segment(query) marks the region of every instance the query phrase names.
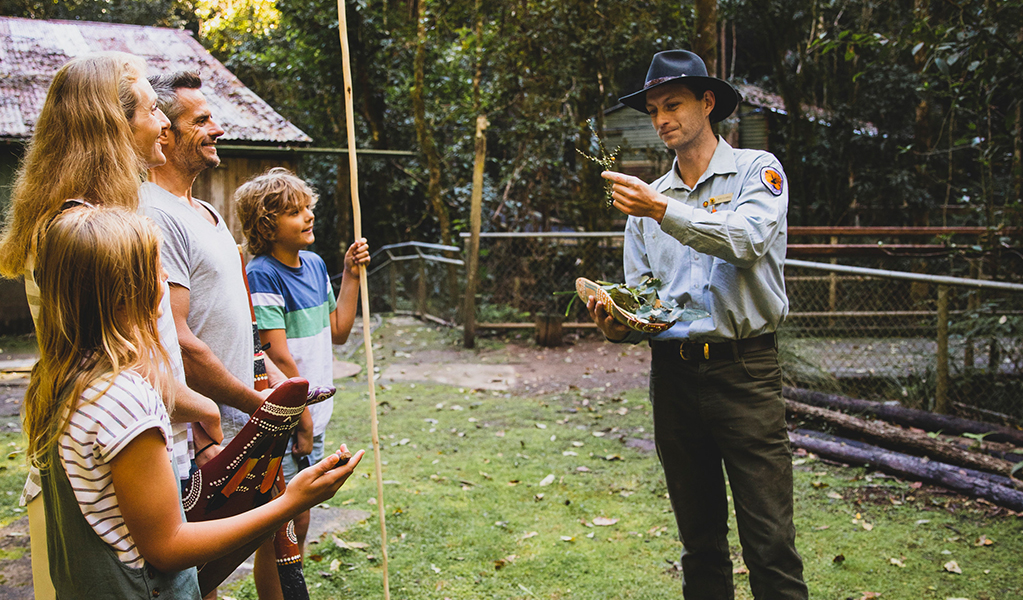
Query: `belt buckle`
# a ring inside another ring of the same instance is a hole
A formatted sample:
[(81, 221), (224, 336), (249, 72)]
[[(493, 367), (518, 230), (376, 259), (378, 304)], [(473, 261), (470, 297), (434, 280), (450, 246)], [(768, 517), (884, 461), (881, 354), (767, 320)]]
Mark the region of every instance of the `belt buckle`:
[[(698, 357), (691, 356), (687, 354), (685, 342), (680, 344), (679, 351), (680, 357), (685, 361), (697, 359)], [(709, 347), (709, 343), (702, 343), (703, 357), (706, 361), (710, 359)]]

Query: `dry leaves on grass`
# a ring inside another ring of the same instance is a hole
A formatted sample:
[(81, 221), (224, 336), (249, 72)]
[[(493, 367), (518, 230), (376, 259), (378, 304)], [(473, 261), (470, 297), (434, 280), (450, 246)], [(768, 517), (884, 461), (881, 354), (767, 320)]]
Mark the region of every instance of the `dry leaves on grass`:
[(957, 574), (962, 574), (962, 570), (959, 566), (955, 560), (947, 562), (943, 566), (944, 570), (950, 573)]
[(343, 550), (364, 550), (369, 547), (367, 543), (353, 541), (348, 543), (335, 535), (332, 536), (332, 540), (336, 547)]
[(495, 570), (500, 570), (509, 564), (515, 561), (518, 556), (513, 554), (500, 559), (494, 561)]
[(609, 518), (601, 516), (593, 519), (592, 523), (596, 526), (608, 526), (616, 524), (620, 520), (617, 518)]

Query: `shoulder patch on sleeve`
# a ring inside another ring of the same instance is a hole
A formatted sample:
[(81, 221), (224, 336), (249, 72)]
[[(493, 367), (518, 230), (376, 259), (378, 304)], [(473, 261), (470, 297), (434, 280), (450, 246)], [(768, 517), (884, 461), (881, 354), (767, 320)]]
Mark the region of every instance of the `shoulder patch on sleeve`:
[(780, 171), (772, 167), (763, 167), (760, 172), (760, 178), (762, 182), (773, 195), (780, 196), (784, 188), (784, 180)]

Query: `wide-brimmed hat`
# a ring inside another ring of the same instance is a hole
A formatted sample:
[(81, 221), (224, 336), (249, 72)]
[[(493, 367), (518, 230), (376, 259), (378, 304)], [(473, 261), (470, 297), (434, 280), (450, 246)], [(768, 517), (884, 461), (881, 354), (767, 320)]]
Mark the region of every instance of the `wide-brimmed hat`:
[(619, 101), (627, 106), (648, 114), (646, 107), (646, 93), (652, 89), (673, 82), (690, 82), (707, 88), (714, 92), (716, 100), (715, 106), (709, 116), (711, 123), (716, 123), (728, 117), (735, 109), (742, 97), (737, 90), (723, 80), (709, 76), (704, 62), (697, 54), (684, 50), (670, 50), (660, 52), (654, 55), (647, 73), (643, 89), (620, 98)]

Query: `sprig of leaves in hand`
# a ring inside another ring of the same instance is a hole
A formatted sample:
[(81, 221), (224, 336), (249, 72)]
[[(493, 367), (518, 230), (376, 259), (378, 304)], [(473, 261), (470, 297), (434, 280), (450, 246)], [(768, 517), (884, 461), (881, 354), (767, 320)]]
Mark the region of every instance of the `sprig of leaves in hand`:
[[(607, 153), (606, 148), (596, 131), (592, 119), (588, 119), (587, 122), (590, 130), (597, 139), (600, 152), (600, 158), (590, 155), (577, 148), (575, 149), (579, 154), (601, 166), (603, 171), (614, 170), (616, 161), (621, 151), (620, 145), (610, 154)], [(613, 182), (604, 179), (605, 199), (605, 207), (610, 208), (613, 204), (613, 199), (612, 195), (613, 187)]]

